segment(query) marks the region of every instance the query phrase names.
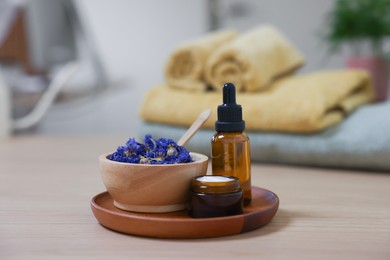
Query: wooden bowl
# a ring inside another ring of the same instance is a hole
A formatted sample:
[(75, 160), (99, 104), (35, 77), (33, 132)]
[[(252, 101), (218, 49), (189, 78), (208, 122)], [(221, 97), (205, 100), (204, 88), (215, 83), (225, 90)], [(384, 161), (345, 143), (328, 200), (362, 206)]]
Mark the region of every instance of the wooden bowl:
[(197, 176), (206, 174), (208, 165), (208, 157), (204, 155), (196, 153), (189, 153), (195, 162), (179, 164), (161, 165), (139, 164), (126, 163), (118, 162), (107, 159), (110, 153), (100, 155), (99, 160), (100, 169), (104, 185), (114, 201), (114, 205), (119, 209), (136, 212), (152, 213), (171, 212), (185, 209), (187, 196), (190, 185), (190, 180)]

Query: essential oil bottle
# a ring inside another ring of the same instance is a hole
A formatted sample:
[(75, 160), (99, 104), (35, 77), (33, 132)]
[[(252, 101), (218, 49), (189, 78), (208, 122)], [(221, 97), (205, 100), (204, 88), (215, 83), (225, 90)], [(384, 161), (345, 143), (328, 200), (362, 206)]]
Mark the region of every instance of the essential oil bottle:
[(251, 200), (251, 175), (250, 152), (250, 145), (248, 136), (244, 133), (245, 127), (245, 122), (242, 118), (242, 107), (236, 103), (236, 95), (235, 86), (231, 83), (226, 83), (223, 87), (223, 104), (218, 106), (218, 119), (215, 124), (216, 132), (212, 138), (211, 144), (212, 150), (212, 175), (224, 175), (236, 177), (240, 180), (242, 190), (243, 190), (244, 205), (248, 205)]

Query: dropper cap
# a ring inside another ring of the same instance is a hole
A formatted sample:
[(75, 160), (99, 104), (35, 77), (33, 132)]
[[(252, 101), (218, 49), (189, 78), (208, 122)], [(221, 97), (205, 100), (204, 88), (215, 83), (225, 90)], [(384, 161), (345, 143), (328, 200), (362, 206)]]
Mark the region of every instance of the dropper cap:
[(242, 109), (241, 105), (236, 104), (236, 93), (234, 84), (230, 83), (226, 83), (223, 87), (223, 104), (218, 106), (218, 119), (215, 123), (215, 128), (217, 132), (240, 132), (244, 131), (245, 127), (245, 122), (242, 118)]

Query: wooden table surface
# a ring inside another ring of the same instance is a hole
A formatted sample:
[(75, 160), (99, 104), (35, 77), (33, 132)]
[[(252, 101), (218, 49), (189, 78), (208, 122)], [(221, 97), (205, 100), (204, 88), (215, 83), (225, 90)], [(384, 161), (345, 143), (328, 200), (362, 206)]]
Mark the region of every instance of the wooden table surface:
[(0, 259), (145, 259), (308, 259), (390, 259), (390, 173), (380, 173), (254, 164), (252, 168), (252, 184), (274, 191), (280, 197), (280, 209), (270, 224), (260, 229), (239, 235), (209, 239), (175, 240), (155, 239), (130, 236), (110, 231), (99, 225), (91, 212), (89, 202), (94, 195), (105, 190), (98, 170), (97, 155), (115, 149), (116, 145), (124, 142), (124, 137), (36, 137), (19, 137), (0, 142)]

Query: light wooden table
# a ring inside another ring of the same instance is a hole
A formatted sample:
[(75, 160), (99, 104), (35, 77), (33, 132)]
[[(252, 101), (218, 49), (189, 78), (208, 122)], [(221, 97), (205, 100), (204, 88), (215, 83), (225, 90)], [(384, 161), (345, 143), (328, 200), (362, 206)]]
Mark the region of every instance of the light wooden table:
[(240, 235), (210, 239), (196, 240), (168, 240), (137, 237), (120, 234), (108, 230), (99, 225), (91, 212), (89, 204), (91, 197), (105, 190), (98, 171), (97, 156), (105, 151), (111, 151), (124, 141), (124, 137), (20, 137), (0, 142), (0, 259), (143, 259), (309, 259), (390, 259), (390, 173), (363, 172), (266, 165), (253, 165), (252, 174), (253, 184), (272, 190), (280, 196), (280, 209), (270, 224), (264, 228)]

